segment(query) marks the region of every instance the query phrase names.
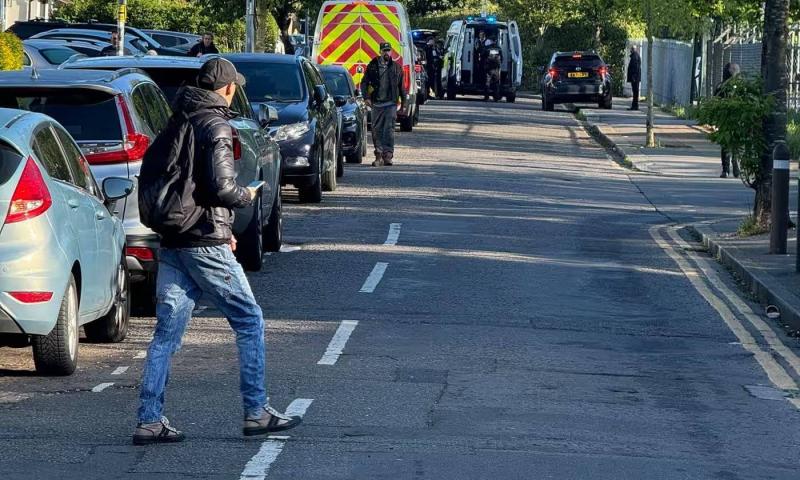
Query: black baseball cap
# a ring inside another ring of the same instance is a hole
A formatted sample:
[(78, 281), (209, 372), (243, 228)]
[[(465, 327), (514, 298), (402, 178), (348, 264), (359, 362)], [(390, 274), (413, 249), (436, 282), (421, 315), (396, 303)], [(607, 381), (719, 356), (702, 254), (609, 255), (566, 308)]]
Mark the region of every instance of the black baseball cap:
[(388, 50), (392, 50), (392, 47), (390, 43), (386, 42), (382, 42), (380, 45), (380, 49), (382, 52)]
[(217, 57), (209, 60), (202, 65), (197, 77), (197, 83), (198, 87), (209, 90), (217, 90), (231, 83), (235, 83), (240, 86), (245, 85), (245, 80), (243, 76), (237, 72), (235, 66), (227, 59)]

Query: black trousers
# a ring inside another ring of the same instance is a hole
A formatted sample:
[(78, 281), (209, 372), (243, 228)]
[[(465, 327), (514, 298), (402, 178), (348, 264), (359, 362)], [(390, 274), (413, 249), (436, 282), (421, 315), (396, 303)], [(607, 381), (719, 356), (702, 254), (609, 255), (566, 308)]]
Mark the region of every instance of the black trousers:
[(640, 86), (640, 82), (631, 82), (632, 92), (632, 100), (631, 109), (639, 109)]
[(722, 172), (727, 174), (731, 173), (731, 167), (732, 165), (733, 175), (737, 177), (740, 175), (740, 168), (738, 160), (734, 157), (731, 153), (724, 149), (722, 149), (721, 154)]

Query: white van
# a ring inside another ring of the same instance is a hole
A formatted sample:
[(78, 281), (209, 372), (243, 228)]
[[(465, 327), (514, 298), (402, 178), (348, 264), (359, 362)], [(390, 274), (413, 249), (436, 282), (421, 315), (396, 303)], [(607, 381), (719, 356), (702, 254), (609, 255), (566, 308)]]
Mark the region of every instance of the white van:
[(522, 83), (523, 64), (521, 41), (518, 24), (513, 21), (501, 22), (491, 15), (465, 19), (453, 22), (447, 32), (445, 62), (442, 71), (442, 85), (446, 85), (447, 97), (451, 101), (459, 94), (483, 94), (485, 81), (477, 64), (476, 56), (479, 35), (482, 31), (501, 51), (502, 58), (501, 71), (501, 93), (509, 103), (515, 102), (517, 89)]

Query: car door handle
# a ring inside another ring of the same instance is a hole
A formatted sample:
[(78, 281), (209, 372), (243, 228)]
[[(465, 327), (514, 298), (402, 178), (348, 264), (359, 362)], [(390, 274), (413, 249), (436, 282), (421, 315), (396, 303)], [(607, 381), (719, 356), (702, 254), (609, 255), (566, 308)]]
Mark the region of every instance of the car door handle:
[(73, 209), (76, 209), (80, 207), (80, 202), (77, 200), (73, 199), (69, 199), (67, 202), (68, 206)]
[(96, 210), (96, 219), (101, 220), (102, 220), (108, 217), (107, 216), (106, 213), (102, 211)]

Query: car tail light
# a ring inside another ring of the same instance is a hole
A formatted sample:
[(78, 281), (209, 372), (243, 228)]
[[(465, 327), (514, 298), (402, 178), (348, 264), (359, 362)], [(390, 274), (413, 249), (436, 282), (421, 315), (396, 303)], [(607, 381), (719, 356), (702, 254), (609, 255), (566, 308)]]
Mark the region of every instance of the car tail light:
[(411, 78), (410, 69), (409, 65), (404, 65), (403, 68), (403, 81), (404, 89), (408, 92), (410, 88), (411, 84)]
[(120, 94), (116, 97), (118, 108), (124, 121), (126, 131), (124, 140), (121, 149), (87, 154), (86, 159), (91, 165), (125, 163), (141, 160), (150, 144), (150, 138), (146, 135), (136, 132), (130, 112), (124, 99)]
[(240, 160), (242, 156), (242, 147), (239, 133), (237, 129), (231, 126), (232, 134), (232, 144), (233, 150), (234, 160)]
[(596, 69), (598, 75), (603, 76), (607, 75), (608, 73), (608, 67), (606, 66), (601, 66)]
[(47, 302), (51, 300), (53, 296), (53, 292), (7, 292), (11, 297), (22, 303), (40, 303)]
[(153, 250), (149, 248), (145, 247), (126, 247), (126, 256), (131, 256), (142, 261), (155, 261), (155, 256)]
[(33, 159), (29, 157), (26, 163), (21, 176), (11, 199), (8, 213), (5, 220), (5, 224), (10, 224), (34, 218), (42, 214), (48, 210), (52, 204), (52, 198), (39, 168), (36, 164)]
[(555, 80), (558, 76), (558, 70), (555, 68), (550, 68), (548, 71), (549, 74), (552, 79)]
[(417, 73), (421, 73), (422, 71), (422, 65), (418, 64), (415, 64), (415, 72)]

